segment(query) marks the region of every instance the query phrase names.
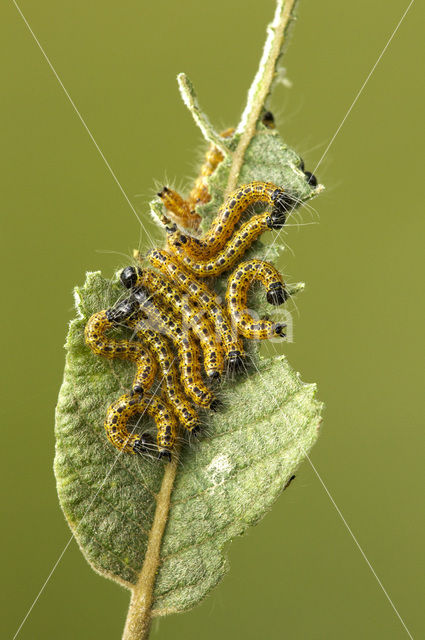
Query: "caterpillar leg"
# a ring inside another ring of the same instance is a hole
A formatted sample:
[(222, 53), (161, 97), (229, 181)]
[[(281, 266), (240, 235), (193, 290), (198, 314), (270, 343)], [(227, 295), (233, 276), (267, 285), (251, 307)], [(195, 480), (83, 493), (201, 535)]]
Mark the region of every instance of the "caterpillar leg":
[(146, 450), (146, 442), (142, 436), (130, 433), (127, 426), (129, 421), (134, 415), (147, 413), (154, 419), (157, 429), (157, 444), (160, 455), (171, 457), (171, 451), (175, 442), (177, 423), (176, 419), (171, 409), (166, 403), (155, 396), (143, 396), (124, 394), (108, 408), (104, 425), (108, 439), (118, 450), (133, 454), (142, 452)]
[(183, 323), (190, 327), (199, 341), (203, 352), (203, 362), (205, 371), (208, 377), (214, 379), (219, 378), (224, 370), (224, 363), (223, 350), (219, 339), (212, 325), (205, 312), (196, 301), (192, 301), (188, 295), (166, 277), (151, 270), (136, 269), (131, 266), (123, 270), (121, 274), (121, 281), (125, 287), (131, 289), (139, 287), (146, 287), (155, 302), (158, 297), (182, 317)]
[(174, 362), (175, 358), (167, 338), (150, 328), (144, 319), (140, 318), (130, 320), (130, 325), (141, 339), (147, 343), (158, 361), (162, 376), (162, 387), (165, 398), (171, 405), (181, 424), (189, 431), (196, 431), (199, 427), (199, 422), (198, 415), (186, 398), (184, 394), (178, 379), (177, 369)]
[(148, 253), (147, 257), (150, 263), (173, 281), (196, 302), (203, 308), (207, 310), (209, 316), (213, 321), (216, 329), (221, 339), (225, 355), (227, 359), (228, 365), (231, 369), (236, 369), (242, 366), (245, 353), (242, 342), (233, 329), (232, 322), (226, 309), (219, 304), (216, 300), (216, 295), (210, 291), (206, 285), (200, 282), (173, 256), (164, 251), (154, 249)]
[(276, 336), (285, 337), (283, 330), (286, 324), (280, 323), (274, 323), (265, 319), (255, 320), (247, 310), (247, 297), (249, 288), (254, 281), (260, 281), (266, 289), (268, 302), (275, 305), (282, 304), (288, 298), (282, 277), (273, 265), (263, 261), (254, 259), (240, 264), (229, 278), (226, 295), (227, 307), (239, 331), (244, 337), (254, 339), (264, 339)]
[[(286, 221), (287, 212), (291, 210), (296, 204), (293, 198), (282, 188), (270, 183), (255, 181), (242, 186), (228, 197), (219, 210), (209, 229), (202, 237), (198, 238), (176, 231), (180, 236), (184, 235), (185, 239), (184, 248), (185, 253), (195, 260), (200, 259), (205, 260), (214, 257), (221, 251), (228, 240), (233, 234), (236, 225), (239, 221), (243, 212), (251, 205), (262, 203), (269, 205), (272, 209), (269, 215), (271, 228), (276, 229), (282, 228)], [(172, 233), (167, 240), (170, 245), (173, 241)]]
[(130, 360), (136, 363), (136, 373), (132, 385), (132, 393), (141, 393), (149, 389), (152, 385), (156, 376), (157, 364), (151, 352), (139, 342), (124, 340), (114, 340), (106, 337), (106, 332), (123, 320), (127, 314), (133, 313), (134, 305), (128, 304), (122, 304), (110, 310), (103, 310), (92, 315), (85, 328), (85, 342), (95, 354), (111, 359), (117, 358)]
[(142, 308), (148, 319), (150, 327), (163, 333), (172, 340), (177, 349), (179, 365), (183, 386), (187, 395), (199, 406), (215, 410), (217, 402), (213, 394), (205, 385), (202, 379), (199, 361), (199, 350), (191, 331), (184, 329), (180, 320), (170, 308), (160, 308), (154, 303), (145, 289), (139, 288), (133, 292), (135, 298)]
[(170, 234), (168, 245), (170, 249), (193, 274), (199, 277), (217, 276), (230, 269), (241, 257), (245, 252), (260, 236), (264, 232), (274, 228), (270, 215), (267, 212), (262, 214), (254, 216), (242, 225), (227, 242), (222, 250), (210, 258), (197, 258), (195, 259), (185, 252), (186, 236), (179, 232), (174, 232)]

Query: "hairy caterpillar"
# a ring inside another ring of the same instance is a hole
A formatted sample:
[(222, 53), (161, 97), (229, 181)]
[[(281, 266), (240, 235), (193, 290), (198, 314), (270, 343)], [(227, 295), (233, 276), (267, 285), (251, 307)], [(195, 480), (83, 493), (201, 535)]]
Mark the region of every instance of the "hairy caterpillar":
[(139, 342), (124, 340), (114, 340), (106, 337), (106, 332), (125, 318), (131, 310), (124, 304), (120, 304), (117, 308), (109, 310), (103, 310), (91, 316), (85, 328), (85, 339), (86, 343), (96, 355), (101, 355), (110, 359), (117, 358), (130, 360), (136, 363), (137, 370), (132, 386), (132, 393), (141, 393), (149, 389), (152, 385), (154, 381), (157, 369), (157, 364), (151, 352)]
[(133, 294), (148, 320), (151, 327), (158, 331), (165, 333), (173, 342), (177, 349), (182, 383), (186, 393), (197, 405), (214, 409), (217, 404), (213, 394), (205, 385), (202, 379), (200, 367), (200, 355), (199, 350), (191, 330), (185, 331), (177, 315), (168, 307), (160, 307), (155, 304), (143, 288), (134, 289)]
[[(184, 248), (185, 253), (195, 260), (211, 258), (221, 251), (233, 232), (242, 215), (251, 205), (262, 203), (271, 206), (270, 219), (270, 228), (279, 229), (285, 224), (287, 214), (296, 204), (293, 198), (283, 189), (271, 183), (254, 181), (241, 187), (230, 195), (220, 208), (208, 231), (200, 238), (184, 234), (178, 231), (173, 232), (179, 236), (178, 241), (183, 244), (182, 238), (185, 237)], [(173, 243), (173, 233), (169, 233), (168, 244), (172, 249)]]
[(285, 336), (283, 330), (286, 325), (282, 323), (274, 323), (266, 319), (255, 320), (246, 308), (248, 291), (253, 282), (260, 281), (266, 289), (268, 302), (274, 305), (279, 305), (286, 301), (287, 295), (282, 277), (278, 271), (270, 264), (260, 260), (254, 259), (240, 264), (229, 279), (226, 295), (226, 301), (230, 312), (240, 334), (247, 338), (254, 339), (264, 339), (276, 336)]
[(170, 277), (192, 298), (208, 311), (214, 322), (222, 340), (223, 347), (229, 366), (233, 369), (237, 369), (243, 364), (244, 350), (242, 342), (235, 334), (231, 321), (226, 309), (219, 304), (216, 300), (216, 296), (208, 288), (205, 284), (200, 282), (173, 256), (164, 251), (154, 249), (148, 253), (147, 258), (151, 264)]
[(175, 442), (177, 423), (176, 419), (171, 408), (166, 402), (155, 396), (145, 394), (144, 396), (124, 394), (108, 408), (104, 425), (108, 439), (115, 447), (128, 453), (142, 453), (147, 447), (146, 439), (136, 434), (129, 433), (127, 426), (130, 419), (134, 416), (146, 412), (154, 419), (157, 430), (157, 446), (161, 457), (171, 458), (170, 452)]
[(231, 268), (236, 263), (259, 236), (266, 231), (274, 228), (270, 213), (266, 213), (254, 216), (242, 225), (227, 242), (223, 248), (211, 258), (199, 258), (195, 259), (186, 253), (185, 248), (187, 240), (185, 235), (173, 232), (169, 242), (169, 247), (180, 259), (183, 264), (194, 274), (200, 277), (215, 276), (220, 275)]
[(213, 324), (205, 311), (196, 300), (192, 300), (184, 291), (163, 275), (148, 269), (142, 269), (129, 266), (121, 272), (121, 281), (127, 289), (143, 287), (148, 291), (153, 300), (172, 308), (177, 314), (181, 314), (182, 323), (191, 328), (200, 342), (204, 357), (204, 367), (208, 378), (218, 378), (223, 373), (224, 367), (223, 349), (217, 336)]
[(195, 431), (199, 429), (199, 423), (198, 414), (187, 400), (178, 378), (177, 368), (175, 364), (175, 358), (167, 338), (150, 328), (144, 319), (137, 316), (133, 316), (128, 321), (128, 325), (133, 328), (137, 336), (148, 344), (153, 354), (155, 355), (162, 378), (162, 394), (172, 407), (176, 415), (183, 427), (189, 431)]
[[(129, 298), (110, 309), (93, 315), (86, 326), (86, 341), (95, 353), (111, 358), (120, 357), (136, 361), (137, 370), (131, 394), (125, 394), (108, 409), (105, 426), (109, 439), (116, 448), (130, 453), (143, 452), (147, 446), (145, 436), (129, 435), (127, 424), (131, 417), (145, 411), (155, 419), (157, 427), (157, 447), (161, 456), (170, 457), (178, 424), (193, 434), (199, 430), (199, 417), (191, 403), (203, 408), (217, 411), (220, 402), (202, 380), (201, 362), (207, 376), (212, 379), (220, 377), (225, 369), (236, 370), (244, 365), (245, 353), (242, 339), (262, 340), (275, 336), (283, 337), (285, 324), (264, 319), (256, 320), (247, 308), (247, 297), (251, 285), (257, 281), (265, 287), (268, 303), (279, 306), (289, 297), (282, 277), (272, 264), (255, 259), (239, 263), (228, 278), (225, 302), (219, 300), (214, 290), (201, 279), (212, 276), (218, 276), (234, 267), (245, 252), (264, 231), (283, 228), (289, 211), (298, 203), (286, 190), (269, 182), (254, 181), (239, 188), (226, 199), (206, 233), (199, 238), (183, 232), (175, 225), (167, 228), (168, 235), (165, 249), (154, 248), (145, 256), (153, 269), (128, 266), (121, 273), (121, 282), (130, 292)], [(187, 201), (166, 187), (159, 195), (179, 226), (196, 231), (199, 221), (194, 206), (209, 201), (207, 177), (213, 172), (222, 158), (221, 152), (215, 147), (210, 147), (201, 174)], [(111, 340), (104, 335), (109, 329), (120, 324), (132, 329), (135, 340)], [(268, 211), (251, 216), (237, 228), (242, 216), (251, 205), (266, 204)], [(161, 376), (161, 397), (140, 394), (151, 386), (158, 370)], [(301, 160), (301, 168), (310, 184), (317, 184), (315, 177), (305, 171)], [(266, 126), (272, 126), (273, 121), (264, 114), (263, 121)]]
[[(223, 154), (217, 146), (211, 144), (207, 152), (199, 175), (187, 200), (185, 200), (175, 191), (165, 186), (157, 195), (160, 197), (165, 207), (172, 215), (171, 217), (181, 226), (188, 229), (197, 229), (201, 221), (201, 216), (195, 212), (195, 206), (206, 203), (210, 200), (210, 196), (208, 188), (208, 179), (212, 174), (223, 159)], [(230, 128), (220, 134), (224, 139), (232, 136), (234, 132), (234, 128)]]

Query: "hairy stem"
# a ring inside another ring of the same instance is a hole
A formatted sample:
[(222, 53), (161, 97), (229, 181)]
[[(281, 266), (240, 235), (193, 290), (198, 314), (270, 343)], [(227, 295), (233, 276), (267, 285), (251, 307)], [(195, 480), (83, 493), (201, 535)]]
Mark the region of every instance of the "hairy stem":
[(274, 17), (272, 23), (267, 27), (268, 34), (263, 53), (257, 73), (248, 93), (247, 104), (236, 131), (241, 136), (234, 152), (226, 190), (226, 196), (236, 188), (239, 175), (247, 148), (256, 131), (256, 126), (267, 98), (270, 93), (275, 76), (278, 61), (281, 55), (288, 27), (294, 15), (294, 10), (297, 0), (278, 0)]
[(177, 451), (172, 460), (165, 469), (161, 488), (157, 497), (156, 509), (153, 524), (149, 536), (147, 549), (142, 569), (137, 583), (134, 587), (128, 612), (122, 640), (146, 640), (149, 636), (153, 598), (156, 576), (159, 568), (161, 543), (169, 514), (171, 496), (177, 471), (179, 450)]
[(186, 74), (180, 73), (177, 77), (178, 84), (183, 101), (191, 113), (197, 125), (200, 129), (205, 139), (219, 148), (225, 157), (229, 152), (225, 139), (220, 134), (215, 131), (208, 118), (201, 110), (199, 106), (197, 97), (193, 86)]

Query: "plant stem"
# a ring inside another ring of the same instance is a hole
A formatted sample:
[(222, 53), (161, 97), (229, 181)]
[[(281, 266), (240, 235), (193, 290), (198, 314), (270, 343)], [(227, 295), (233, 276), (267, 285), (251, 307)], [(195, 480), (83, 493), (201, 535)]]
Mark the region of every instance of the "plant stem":
[(215, 131), (208, 118), (200, 109), (197, 97), (193, 86), (189, 78), (183, 72), (177, 75), (177, 79), (181, 95), (184, 103), (191, 113), (197, 125), (200, 129), (205, 139), (220, 149), (224, 156), (230, 153), (227, 147), (226, 140)]
[(276, 73), (277, 64), (281, 55), (287, 29), (291, 21), (297, 0), (278, 0), (274, 17), (272, 23), (267, 27), (268, 35), (257, 73), (250, 88), (246, 107), (242, 115), (241, 120), (236, 130), (236, 134), (240, 134), (238, 145), (234, 152), (225, 196), (229, 195), (236, 187), (246, 150), (256, 131), (256, 126), (267, 98), (270, 93)]
[(179, 451), (177, 449), (172, 461), (166, 466), (160, 490), (158, 494), (155, 514), (153, 524), (149, 536), (146, 554), (142, 569), (137, 583), (134, 587), (128, 612), (122, 640), (146, 640), (149, 636), (155, 582), (160, 562), (160, 552), (162, 540), (170, 509), (170, 501), (178, 466)]
[[(239, 142), (233, 154), (226, 193), (233, 191), (236, 186), (246, 150), (256, 131), (256, 126), (266, 100), (271, 90), (276, 73), (277, 62), (281, 54), (287, 28), (293, 16), (293, 11), (297, 0), (278, 0), (273, 21), (268, 28), (268, 35), (258, 70), (248, 94), (247, 104), (236, 132), (240, 134)], [(151, 624), (154, 587), (160, 563), (160, 553), (163, 536), (169, 513), (171, 496), (177, 471), (179, 450), (165, 470), (160, 491), (158, 495), (154, 520), (149, 536), (147, 550), (138, 581), (133, 591), (122, 640), (148, 640)], [(227, 155), (228, 150), (224, 141), (213, 129), (208, 120), (200, 111), (192, 85), (184, 74), (180, 74), (178, 78), (180, 89), (185, 102), (206, 138), (217, 146)]]

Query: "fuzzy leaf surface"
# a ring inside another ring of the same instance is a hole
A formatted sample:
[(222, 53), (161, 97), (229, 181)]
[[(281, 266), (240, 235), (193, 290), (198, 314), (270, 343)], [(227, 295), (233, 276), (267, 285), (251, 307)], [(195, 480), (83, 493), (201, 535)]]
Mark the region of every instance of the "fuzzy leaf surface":
[[(153, 595), (153, 616), (182, 611), (195, 605), (216, 585), (227, 570), (226, 544), (261, 519), (276, 499), (317, 438), (322, 405), (315, 399), (316, 385), (302, 383), (283, 356), (267, 359), (261, 358), (254, 342), (246, 345), (253, 363), (248, 372), (224, 383), (220, 394), (224, 407), (216, 414), (204, 414), (203, 436), (196, 442), (186, 441), (181, 448), (179, 468), (174, 483)], [(71, 323), (66, 344), (66, 367), (56, 413), (56, 447), (55, 470), (61, 506), (84, 555), (95, 570), (131, 589), (136, 585), (144, 560), (164, 472), (164, 464), (155, 459), (118, 453), (106, 439), (103, 423), (107, 407), (130, 388), (135, 366), (126, 361), (108, 360), (95, 356), (84, 343), (84, 327), (91, 314), (113, 305), (124, 294), (116, 276), (110, 281), (97, 272), (87, 274), (85, 285), (75, 291), (77, 316)], [(255, 180), (270, 181), (287, 189), (295, 199), (305, 202), (318, 192), (308, 184), (298, 155), (284, 143), (278, 132), (259, 123), (245, 152), (238, 179), (239, 185)], [(229, 151), (209, 180), (211, 200), (198, 208), (206, 230), (221, 203), (228, 183), (233, 151), (237, 146), (240, 133), (228, 141)], [(270, 232), (250, 249), (242, 259), (255, 257), (273, 261), (282, 247)], [(180, 77), (187, 88), (186, 102), (205, 135), (218, 139), (208, 120), (201, 112), (189, 80)], [(157, 223), (161, 220), (162, 204), (156, 199), (151, 205), (151, 212)], [(140, 432), (153, 430), (152, 424), (144, 417), (136, 426)], [(222, 294), (226, 285), (226, 274), (214, 283), (217, 293)], [(254, 296), (255, 308), (263, 310), (265, 296), (263, 292)]]
[[(243, 533), (266, 513), (317, 438), (321, 405), (315, 398), (315, 385), (304, 385), (283, 356), (269, 360), (260, 360), (257, 370), (224, 385), (222, 397), (225, 406), (219, 413), (205, 419), (204, 435), (196, 442), (187, 443), (183, 448), (161, 552), (161, 562), (155, 589), (154, 616), (192, 608), (219, 581), (226, 571), (225, 544), (234, 537)], [(85, 346), (83, 334), (85, 323), (92, 313), (115, 302), (122, 293), (119, 283), (105, 279), (98, 273), (88, 273), (85, 285), (76, 291), (78, 317), (71, 322), (66, 345), (67, 356), (64, 380), (60, 393), (56, 418), (56, 449), (55, 470), (60, 501), (65, 515), (86, 558), (96, 571), (130, 588), (134, 586), (142, 566), (164, 468), (163, 463), (144, 457), (118, 454), (105, 438), (103, 422), (108, 405), (129, 388), (134, 370), (128, 362), (110, 361), (97, 357)], [(148, 419), (137, 426), (142, 432), (152, 428)]]

